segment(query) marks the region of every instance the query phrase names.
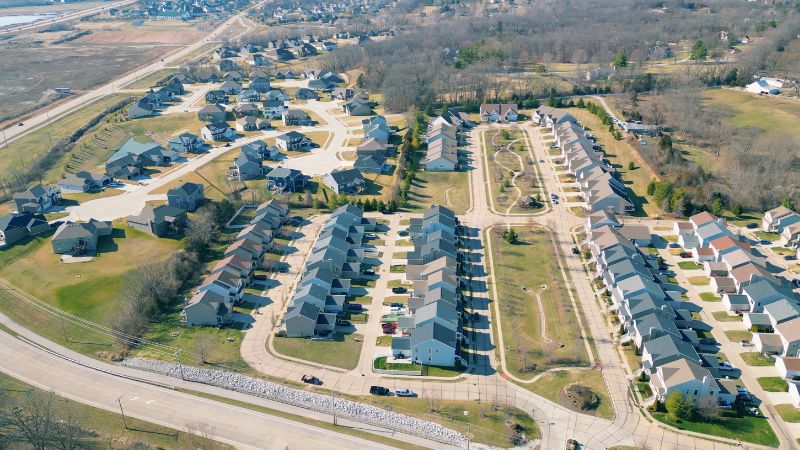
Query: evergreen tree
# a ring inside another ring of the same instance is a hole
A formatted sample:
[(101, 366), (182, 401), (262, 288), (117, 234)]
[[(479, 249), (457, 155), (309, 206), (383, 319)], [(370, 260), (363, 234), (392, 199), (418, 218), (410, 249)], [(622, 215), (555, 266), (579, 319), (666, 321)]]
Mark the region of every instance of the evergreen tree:
[(795, 205), (793, 200), (791, 196), (787, 195), (785, 195), (782, 199), (780, 204), (784, 207), (789, 209), (793, 211), (795, 210)]
[(707, 58), (708, 54), (708, 50), (703, 40), (697, 40), (692, 47), (690, 54), (690, 59), (694, 61), (703, 61)]
[(627, 57), (624, 52), (623, 50), (618, 50), (616, 53), (615, 58), (613, 64), (614, 67), (618, 68), (622, 68), (627, 67), (628, 63)]

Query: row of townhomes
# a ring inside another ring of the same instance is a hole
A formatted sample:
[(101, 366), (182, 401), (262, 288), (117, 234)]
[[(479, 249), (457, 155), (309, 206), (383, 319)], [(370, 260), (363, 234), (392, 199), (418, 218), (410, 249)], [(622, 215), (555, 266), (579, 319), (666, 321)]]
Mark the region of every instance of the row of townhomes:
[(466, 364), (461, 352), (462, 342), (467, 341), (462, 329), (463, 301), (461, 275), (462, 256), (459, 249), (461, 243), (460, 238), (459, 222), (452, 210), (439, 206), (433, 206), (425, 212), (422, 218), (412, 218), (409, 228), (409, 234), (415, 249), (408, 253), (407, 279), (413, 282), (413, 290), (408, 302), (408, 314), (397, 318), (397, 329), (402, 335), (393, 337), (391, 346), (393, 362), (407, 361), (419, 364), (453, 367)]
[(517, 122), (519, 115), (517, 105), (512, 103), (505, 104), (481, 104), (479, 111), (481, 122), (492, 123), (510, 123)]
[(800, 258), (800, 214), (797, 213), (785, 207), (782, 206), (766, 212), (762, 222), (762, 230), (768, 232), (776, 232), (781, 234), (780, 242), (784, 247), (797, 249), (797, 254)]
[(448, 111), (429, 122), (425, 137), (427, 150), (422, 163), (425, 171), (453, 171), (459, 168), (458, 148), (463, 139), (460, 133), (471, 126), (465, 113), (454, 111)]
[(641, 359), (641, 371), (648, 380), (654, 396), (649, 401), (662, 401), (673, 392), (679, 392), (697, 402), (712, 401), (722, 405), (732, 404), (736, 400), (737, 392), (736, 386), (719, 362), (716, 355), (719, 349), (716, 343), (702, 336), (712, 328), (695, 317), (701, 308), (693, 303), (681, 300), (681, 288), (668, 282), (656, 256), (641, 251), (640, 247), (651, 246), (649, 231), (644, 227), (622, 225), (611, 210), (601, 210), (590, 214), (587, 220), (588, 247), (591, 253), (591, 262), (596, 265), (596, 275), (606, 287), (612, 311), (616, 313), (624, 330), (621, 342), (634, 346)]
[(554, 135), (555, 143), (561, 151), (561, 155), (570, 174), (574, 176), (588, 208), (592, 212), (610, 210), (619, 213), (633, 212), (634, 207), (627, 194), (624, 183), (614, 176), (613, 168), (603, 160), (603, 150), (594, 143), (595, 138), (585, 130), (578, 120), (566, 111), (546, 106), (540, 106), (531, 118)]
[(367, 232), (374, 231), (376, 223), (374, 219), (365, 218), (362, 210), (355, 206), (348, 204), (335, 210), (324, 224), (307, 258), (304, 272), (282, 322), (280, 333), (288, 337), (334, 338), (337, 316), (344, 313), (347, 297), (350, 293), (351, 280), (361, 278), (361, 265), (365, 255), (364, 237)]
[[(776, 365), (789, 380), (790, 389), (796, 406), (800, 406), (800, 389), (796, 382), (790, 379), (797, 375), (790, 372), (800, 368), (800, 305), (788, 281), (773, 274), (767, 260), (751, 247), (749, 242), (729, 229), (725, 221), (707, 212), (691, 216), (688, 222), (676, 222), (675, 229), (679, 234), (679, 242), (682, 247), (692, 251), (694, 260), (703, 265), (706, 274), (711, 277), (711, 287), (722, 296), (722, 302), (728, 312), (742, 315), (742, 326), (753, 333), (752, 342), (748, 344), (761, 354), (776, 356)], [(800, 216), (783, 207), (766, 212), (762, 225), (764, 231), (781, 232), (800, 222)]]
[(234, 305), (242, 300), (245, 288), (253, 282), (254, 271), (260, 267), (264, 253), (271, 247), (273, 237), (288, 220), (289, 211), (287, 206), (274, 200), (270, 200), (257, 207), (255, 216), (246, 227), (241, 230), (232, 244), (224, 251), (224, 258), (215, 265), (210, 273), (188, 301), (181, 314), (181, 321), (189, 326), (220, 326), (231, 322)]

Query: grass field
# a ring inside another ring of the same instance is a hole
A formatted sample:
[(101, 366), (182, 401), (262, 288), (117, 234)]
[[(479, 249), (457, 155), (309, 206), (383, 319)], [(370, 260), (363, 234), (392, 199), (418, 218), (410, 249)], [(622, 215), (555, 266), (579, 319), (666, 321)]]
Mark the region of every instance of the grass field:
[[(498, 130), (493, 132), (483, 132), (482, 137), (482, 144), (488, 160), (486, 174), (489, 182), (487, 186), (489, 196), (493, 198), (495, 209), (503, 213), (507, 211), (514, 214), (529, 214), (538, 210), (520, 207), (517, 203), (519, 199), (523, 200), (530, 196), (541, 196), (544, 202), (544, 192), (538, 178), (535, 163), (529, 157), (526, 135), (520, 131)], [(516, 172), (524, 172), (514, 180), (516, 189), (511, 183)], [(510, 151), (498, 151), (498, 149), (508, 145), (512, 146)]]
[(745, 340), (752, 340), (752, 332), (743, 330), (726, 330), (725, 333), (729, 340), (736, 343)]
[(765, 391), (770, 392), (786, 392), (788, 389), (788, 383), (781, 377), (761, 377), (756, 379), (759, 384)]
[(778, 439), (766, 419), (759, 417), (746, 416), (742, 417), (722, 417), (709, 422), (673, 422), (667, 418), (665, 413), (651, 413), (656, 420), (679, 429), (715, 436), (763, 445), (771, 447), (777, 447), (779, 443)]
[[(220, 443), (204, 442), (201, 438), (193, 436), (186, 432), (169, 428), (126, 416), (127, 428), (120, 415), (64, 398), (56, 396), (53, 404), (56, 416), (62, 418), (68, 413), (83, 429), (97, 433), (85, 443), (75, 448), (108, 448), (110, 442), (117, 444), (124, 442), (127, 448), (164, 448), (187, 449), (192, 448), (227, 449), (232, 447)], [(4, 401), (18, 401), (23, 403), (28, 395), (47, 395), (46, 392), (0, 373), (0, 389)]]
[[(519, 235), (518, 242), (512, 245), (501, 239), (495, 230), (489, 230), (492, 249), (493, 266), (490, 270), (493, 276), (498, 298), (494, 299), (498, 304), (506, 353), (507, 370), (524, 379), (551, 367), (583, 365), (589, 364), (583, 341), (578, 336), (577, 317), (567, 293), (567, 288), (560, 271), (555, 252), (548, 232), (539, 228), (532, 230), (518, 226), (515, 230)], [(541, 321), (542, 313), (545, 317), (547, 342), (542, 336)], [(535, 297), (538, 292), (541, 296), (542, 310)], [(546, 284), (546, 289), (539, 288)]]
[[(89, 263), (60, 264), (58, 255), (53, 254), (49, 236), (37, 238), (11, 248), (0, 255), (0, 276), (8, 280), (19, 288), (50, 304), (88, 320), (110, 327), (116, 318), (115, 313), (120, 307), (123, 276), (129, 271), (146, 262), (165, 258), (180, 247), (180, 241), (168, 239), (159, 239), (130, 228), (121, 223), (115, 223), (114, 237), (101, 237), (98, 255)], [(27, 306), (20, 306), (17, 300), (4, 293), (0, 298), (0, 309), (36, 332), (61, 343), (63, 339), (61, 324), (49, 316)], [(100, 350), (107, 350), (110, 340), (106, 338), (101, 338), (85, 329), (67, 324), (66, 331), (70, 338), (70, 347), (87, 354)]]
[(416, 172), (409, 195), (409, 205), (407, 209), (411, 211), (420, 212), (428, 208), (432, 205), (439, 205), (446, 206), (451, 209), (457, 214), (463, 214), (470, 206), (468, 174), (464, 172), (423, 172)]
[(8, 157), (0, 159), (0, 173), (9, 174), (16, 170), (23, 169), (23, 165), (30, 166), (31, 161), (38, 159), (50, 148), (50, 141), (54, 144), (59, 140), (69, 135), (85, 124), (92, 118), (108, 107), (128, 97), (130, 94), (118, 94), (105, 97), (59, 119), (53, 121), (49, 126), (41, 128), (11, 142), (4, 151)]
[(774, 365), (775, 360), (771, 358), (765, 357), (757, 352), (744, 352), (739, 355), (747, 365), (752, 366), (770, 366)]
[(363, 336), (356, 334), (345, 335), (338, 332), (334, 340), (314, 340), (302, 338), (294, 338), (276, 337), (273, 342), (274, 349), (280, 354), (313, 362), (320, 364), (333, 366), (349, 370), (357, 366), (363, 342), (354, 341), (354, 337), (363, 340)]
[(386, 408), (390, 407), (392, 411), (424, 418), (437, 422), (457, 431), (470, 434), (473, 442), (488, 444), (502, 448), (514, 447), (511, 440), (512, 434), (508, 424), (514, 424), (520, 426), (528, 440), (533, 440), (541, 436), (537, 425), (533, 419), (523, 411), (517, 408), (488, 402), (474, 401), (443, 401), (433, 392), (428, 392), (426, 398), (369, 397), (361, 400), (370, 404)]
[(603, 378), (599, 372), (592, 370), (570, 370), (568, 371), (559, 371), (546, 374), (541, 377), (533, 383), (521, 385), (527, 389), (544, 397), (556, 403), (562, 403), (561, 398), (561, 392), (565, 387), (576, 383), (589, 388), (599, 397), (600, 402), (596, 410), (587, 412), (593, 414), (599, 417), (611, 420), (615, 415), (614, 407), (610, 400), (606, 386)]
[(774, 406), (777, 411), (781, 417), (785, 422), (794, 423), (800, 423), (800, 411), (791, 404), (783, 404), (779, 405)]

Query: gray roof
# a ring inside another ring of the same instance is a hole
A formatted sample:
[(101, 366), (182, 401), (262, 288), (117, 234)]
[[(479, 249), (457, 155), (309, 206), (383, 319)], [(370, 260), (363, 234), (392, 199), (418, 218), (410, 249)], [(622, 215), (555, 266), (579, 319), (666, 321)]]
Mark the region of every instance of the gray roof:
[(644, 347), (652, 356), (653, 361), (657, 361), (660, 359), (674, 355), (682, 355), (693, 361), (700, 363), (701, 359), (694, 348), (690, 343), (681, 340), (670, 334), (665, 335), (645, 342)]
[(800, 316), (800, 307), (795, 302), (784, 299), (782, 299), (764, 306), (764, 311), (770, 315), (778, 323)]
[(397, 337), (392, 338), (391, 346), (392, 350), (410, 350), (411, 346), (411, 341), (410, 337), (406, 336), (401, 336)]
[(311, 320), (316, 322), (318, 316), (320, 312), (320, 309), (314, 305), (306, 302), (302, 302), (290, 310), (285, 316), (284, 320), (288, 320), (294, 317), (303, 317)]
[(421, 327), (413, 329), (410, 339), (412, 348), (428, 340), (435, 340), (453, 348), (457, 348), (456, 336), (456, 332), (436, 322), (431, 322)]
[(329, 173), (329, 176), (339, 185), (344, 185), (352, 183), (359, 180), (364, 182), (364, 179), (359, 170), (355, 169), (343, 169), (339, 170), (334, 170)]
[(181, 196), (189, 196), (193, 195), (202, 189), (202, 185), (194, 183), (189, 182), (185, 182), (180, 185), (176, 187), (169, 190), (167, 194), (168, 196), (172, 195)]

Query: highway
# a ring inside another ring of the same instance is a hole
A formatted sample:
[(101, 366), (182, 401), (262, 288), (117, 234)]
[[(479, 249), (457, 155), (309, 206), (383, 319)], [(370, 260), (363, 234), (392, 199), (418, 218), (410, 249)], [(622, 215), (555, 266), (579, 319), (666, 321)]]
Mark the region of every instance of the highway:
[(0, 33), (14, 33), (39, 28), (47, 25), (51, 25), (56, 23), (68, 21), (96, 14), (105, 10), (123, 6), (137, 2), (137, 0), (124, 0), (119, 2), (109, 3), (97, 7), (75, 11), (51, 18), (2, 29)]
[(182, 49), (146, 66), (137, 69), (108, 83), (95, 88), (90, 91), (59, 104), (25, 120), (22, 126), (12, 125), (3, 130), (5, 142), (10, 143), (16, 139), (40, 128), (48, 123), (79, 109), (94, 101), (106, 96), (111, 95), (124, 86), (140, 78), (164, 68), (172, 66), (175, 62), (197, 51), (210, 42), (218, 42), (218, 38), (236, 22), (243, 23), (241, 19), (248, 10), (264, 4), (268, 0), (263, 0), (227, 19), (205, 37), (192, 44), (187, 46)]

